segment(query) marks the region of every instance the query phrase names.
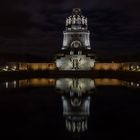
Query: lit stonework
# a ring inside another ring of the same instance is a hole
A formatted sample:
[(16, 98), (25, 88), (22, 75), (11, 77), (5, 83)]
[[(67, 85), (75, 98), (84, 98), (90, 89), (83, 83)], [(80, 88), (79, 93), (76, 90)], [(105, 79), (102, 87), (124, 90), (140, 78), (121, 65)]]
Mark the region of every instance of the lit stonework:
[(92, 51), (91, 49), (90, 42), (90, 33), (88, 29), (88, 24), (87, 19), (86, 17), (82, 15), (81, 9), (75, 8), (75, 10), (74, 8), (71, 16), (69, 16), (66, 20), (66, 28), (64, 32), (63, 33), (63, 45), (61, 49), (61, 54), (62, 55), (58, 54), (56, 60), (56, 65), (59, 70), (91, 70), (94, 66), (95, 60), (95, 56)]
[(62, 49), (65, 49), (71, 47), (77, 48), (80, 47), (85, 47), (87, 49), (91, 49), (90, 46), (90, 41), (89, 37), (90, 33), (88, 30), (87, 22), (87, 18), (82, 15), (81, 10), (81, 9), (76, 8), (74, 9), (73, 10), (72, 15), (66, 19), (66, 30), (62, 33), (64, 34), (63, 45)]

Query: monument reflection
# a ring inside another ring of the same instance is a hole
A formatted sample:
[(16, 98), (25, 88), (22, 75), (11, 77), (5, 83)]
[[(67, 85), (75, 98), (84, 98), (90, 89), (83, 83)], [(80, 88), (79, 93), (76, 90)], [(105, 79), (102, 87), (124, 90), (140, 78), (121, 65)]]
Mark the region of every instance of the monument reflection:
[(56, 87), (62, 94), (63, 113), (63, 115), (65, 119), (65, 124), (66, 128), (69, 132), (76, 133), (80, 133), (85, 132), (88, 128), (88, 118), (90, 115), (90, 108), (91, 96), (90, 96), (92, 92), (95, 88), (94, 84), (94, 80), (90, 79), (70, 79), (66, 78), (68, 79), (58, 79), (56, 82)]
[[(13, 92), (15, 90), (19, 91), (23, 89), (23, 88), (32, 89), (39, 88), (48, 89), (46, 88), (54, 89), (55, 87), (57, 94), (60, 98), (61, 97), (63, 112), (63, 116), (65, 120), (65, 126), (67, 131), (78, 134), (82, 133), (87, 131), (88, 127), (88, 120), (90, 116), (90, 110), (92, 95), (95, 94), (95, 93), (95, 89), (97, 89), (100, 87), (109, 87), (107, 88), (113, 87), (117, 87), (136, 88), (140, 88), (140, 82), (138, 81), (124, 81), (119, 79), (99, 78), (92, 79), (88, 78), (58, 78), (60, 79), (54, 78), (34, 78), (30, 79), (14, 80), (2, 82), (0, 84), (0, 88), (2, 91), (6, 90), (11, 91), (13, 88)], [(97, 90), (96, 90), (97, 92), (96, 93), (99, 91)]]

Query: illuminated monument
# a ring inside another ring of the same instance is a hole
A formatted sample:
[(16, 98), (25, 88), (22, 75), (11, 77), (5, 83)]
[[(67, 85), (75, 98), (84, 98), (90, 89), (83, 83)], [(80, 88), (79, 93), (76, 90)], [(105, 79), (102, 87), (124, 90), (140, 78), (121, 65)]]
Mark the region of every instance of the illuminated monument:
[(95, 56), (93, 52), (92, 51), (90, 44), (90, 33), (88, 30), (88, 25), (87, 18), (82, 15), (81, 10), (81, 9), (76, 8), (72, 10), (72, 15), (66, 19), (66, 28), (64, 32), (63, 33), (63, 45), (61, 49), (61, 54), (58, 54), (56, 58), (56, 65), (59, 70), (92, 70), (90, 69), (94, 67), (95, 60)]
[(139, 72), (140, 70), (140, 63), (138, 62), (121, 62), (117, 60), (102, 61), (97, 59), (95, 60), (95, 55), (90, 44), (90, 33), (88, 29), (88, 24), (87, 19), (86, 17), (82, 15), (81, 9), (76, 8), (72, 10), (72, 15), (67, 18), (66, 21), (66, 27), (64, 32), (63, 33), (63, 44), (61, 50), (60, 48), (60, 53), (56, 54), (54, 60), (49, 62), (45, 61), (41, 62), (36, 61), (30, 62), (6, 62), (1, 65), (0, 66), (0, 71), (6, 72), (11, 71), (66, 71), (64, 70), (73, 71), (78, 71), (82, 70), (89, 71), (120, 71), (124, 72), (128, 71), (135, 72)]

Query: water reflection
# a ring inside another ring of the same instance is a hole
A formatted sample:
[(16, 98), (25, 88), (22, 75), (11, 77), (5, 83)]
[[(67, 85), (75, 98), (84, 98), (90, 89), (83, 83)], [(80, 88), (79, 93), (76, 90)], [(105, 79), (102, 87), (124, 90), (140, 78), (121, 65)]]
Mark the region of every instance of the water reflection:
[(73, 92), (77, 92), (78, 94), (88, 92), (89, 90), (89, 89), (101, 86), (122, 86), (132, 88), (140, 88), (140, 81), (125, 81), (117, 79), (99, 78), (94, 79), (86, 78), (75, 79), (69, 78), (62, 78), (58, 79), (48, 78), (33, 78), (31, 79), (16, 80), (10, 81), (0, 82), (0, 89), (9, 89), (16, 88), (33, 87), (46, 87), (50, 86), (55, 87), (59, 89), (64, 92), (70, 92), (68, 91), (73, 90)]
[(53, 78), (47, 79), (49, 78), (38, 78), (40, 79), (36, 78), (31, 79), (17, 80), (9, 81), (1, 82), (0, 85), (0, 89), (8, 89), (17, 88), (32, 87), (42, 87), (55, 86), (56, 80), (57, 79), (51, 79)]
[(56, 83), (56, 88), (60, 90), (63, 94), (62, 95), (63, 111), (63, 115), (65, 119), (65, 125), (67, 130), (74, 133), (80, 133), (86, 131), (88, 127), (88, 118), (90, 114), (90, 102), (91, 98), (90, 95), (90, 91), (94, 89), (95, 88), (94, 84), (94, 80), (90, 79), (58, 79)]
[(91, 89), (95, 87), (94, 80), (90, 79), (81, 78), (77, 79), (67, 78), (63, 78), (61, 79), (57, 79), (56, 84), (56, 88), (60, 89), (62, 91), (67, 92), (71, 92), (71, 94), (76, 93), (79, 95), (83, 93), (85, 93), (89, 91)]
[(65, 118), (66, 129), (71, 132), (79, 132), (77, 133), (83, 132), (87, 130), (87, 124), (88, 118), (90, 114), (90, 96), (85, 96), (83, 99), (81, 94), (81, 96), (76, 95), (78, 93), (74, 93), (76, 94), (72, 96), (71, 95), (69, 96), (62, 96), (63, 108), (63, 115)]
[(101, 86), (122, 86), (132, 88), (139, 88), (140, 86), (140, 82), (126, 81), (121, 80), (117, 79), (109, 79), (105, 78), (101, 79), (97, 78), (96, 79), (84, 78), (61, 78), (57, 79), (47, 78), (43, 78), (37, 79), (39, 78), (35, 78), (31, 79), (17, 80), (1, 82), (0, 85), (0, 89), (16, 89), (30, 87), (34, 87), (32, 88), (39, 87), (51, 87), (55, 88), (59, 96), (60, 94), (61, 96), (62, 105), (63, 111), (63, 115), (65, 122), (65, 126), (66, 130), (75, 134), (76, 133), (80, 134), (81, 133), (86, 132), (88, 128), (88, 120), (90, 116), (90, 112), (91, 96), (95, 93), (95, 89)]

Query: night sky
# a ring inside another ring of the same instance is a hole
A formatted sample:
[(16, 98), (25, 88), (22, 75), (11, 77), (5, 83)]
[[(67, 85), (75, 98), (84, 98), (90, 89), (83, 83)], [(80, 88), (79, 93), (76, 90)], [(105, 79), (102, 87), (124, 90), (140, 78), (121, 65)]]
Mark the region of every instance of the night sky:
[(140, 0), (84, 0), (86, 1), (78, 0), (16, 0), (4, 0), (0, 2), (0, 53), (3, 54), (7, 53), (22, 54), (32, 54), (40, 56), (51, 55), (55, 53), (57, 49), (61, 48), (62, 44), (63, 35), (62, 33), (65, 28), (65, 21), (66, 17), (70, 15), (73, 8), (77, 7), (82, 9), (84, 15), (88, 17), (89, 29), (91, 33), (91, 44), (96, 53), (105, 57), (108, 56), (114, 56), (131, 55), (140, 54), (140, 5)]

